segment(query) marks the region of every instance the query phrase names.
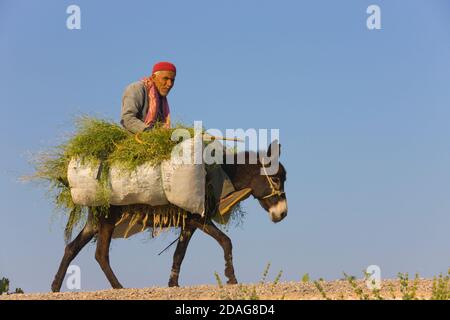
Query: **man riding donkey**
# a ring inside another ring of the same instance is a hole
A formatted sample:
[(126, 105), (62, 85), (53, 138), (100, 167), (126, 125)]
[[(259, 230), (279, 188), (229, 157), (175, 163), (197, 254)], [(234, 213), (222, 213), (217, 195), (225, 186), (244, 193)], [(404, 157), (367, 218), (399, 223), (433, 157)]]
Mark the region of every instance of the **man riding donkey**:
[[(169, 286), (178, 286), (178, 281), (180, 269), (190, 239), (195, 229), (200, 229), (215, 239), (224, 250), (225, 264), (225, 273), (229, 284), (237, 284), (232, 259), (232, 242), (211, 220), (225, 224), (230, 211), (236, 204), (252, 194), (269, 214), (273, 222), (280, 222), (287, 215), (287, 205), (284, 189), (284, 182), (286, 178), (286, 172), (281, 165), (278, 173), (274, 176), (270, 176), (265, 172), (265, 178), (260, 176), (260, 164), (237, 164), (235, 160), (232, 164), (205, 166), (207, 176), (205, 186), (205, 217), (201, 217), (194, 212), (186, 214), (186, 225), (183, 225), (174, 254), (172, 269), (169, 281)], [(86, 224), (77, 237), (67, 245), (57, 273), (52, 284), (52, 291), (56, 292), (60, 290), (69, 265), (84, 246), (96, 236), (97, 247), (95, 257), (113, 288), (122, 288), (111, 268), (109, 261), (109, 253), (111, 238), (127, 237), (132, 234), (143, 231), (147, 227), (151, 227), (150, 219), (155, 222), (156, 217), (148, 219), (149, 214), (144, 211), (139, 213), (140, 207), (127, 214), (128, 205), (116, 205), (109, 208), (108, 216), (102, 216), (98, 220), (90, 212)], [(170, 114), (167, 96), (174, 84), (176, 70), (173, 64), (166, 62), (162, 62), (154, 65), (151, 76), (128, 86), (124, 93), (122, 102), (121, 123), (130, 132), (136, 134), (152, 129), (157, 122), (161, 122), (165, 128), (170, 129)], [(268, 149), (267, 153), (269, 157), (272, 149), (273, 142)], [(212, 175), (209, 167), (217, 168)], [(136, 231), (130, 230), (139, 224)], [(249, 159), (249, 152), (243, 154)], [(237, 159), (236, 153), (233, 159)], [(177, 221), (175, 225), (180, 226)], [(277, 154), (279, 156), (279, 146)], [(211, 191), (213, 195), (209, 197)]]

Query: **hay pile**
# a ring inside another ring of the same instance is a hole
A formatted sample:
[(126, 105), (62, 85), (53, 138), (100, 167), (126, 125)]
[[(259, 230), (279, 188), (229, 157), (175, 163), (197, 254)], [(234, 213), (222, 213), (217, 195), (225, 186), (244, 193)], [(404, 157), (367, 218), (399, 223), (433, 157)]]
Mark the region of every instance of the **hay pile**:
[[(169, 159), (173, 148), (178, 142), (170, 140), (173, 131), (180, 128), (187, 129), (194, 137), (194, 129), (178, 123), (174, 128), (166, 129), (158, 122), (152, 130), (140, 134), (139, 139), (114, 122), (93, 117), (83, 116), (76, 119), (76, 132), (63, 143), (48, 152), (40, 154), (33, 162), (35, 169), (35, 173), (31, 178), (47, 182), (50, 194), (54, 201), (56, 209), (69, 215), (66, 231), (66, 240), (70, 237), (73, 228), (87, 218), (88, 208), (97, 217), (106, 214), (109, 210), (107, 180), (109, 168), (113, 165), (119, 165), (131, 170), (144, 163), (158, 164), (165, 160)], [(96, 195), (102, 205), (89, 208), (74, 204), (71, 195), (67, 176), (68, 164), (74, 156), (90, 162), (102, 161), (102, 171), (100, 183), (103, 187), (100, 193)], [(243, 211), (237, 205), (234, 211), (241, 216)]]

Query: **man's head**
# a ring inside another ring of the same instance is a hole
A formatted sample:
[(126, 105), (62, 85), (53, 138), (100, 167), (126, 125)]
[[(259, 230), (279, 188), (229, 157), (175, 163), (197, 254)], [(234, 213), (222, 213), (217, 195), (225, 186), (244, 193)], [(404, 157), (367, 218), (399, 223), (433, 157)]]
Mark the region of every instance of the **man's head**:
[(166, 62), (160, 62), (155, 64), (153, 68), (151, 78), (161, 96), (167, 96), (174, 84), (176, 75), (176, 67), (172, 63)]

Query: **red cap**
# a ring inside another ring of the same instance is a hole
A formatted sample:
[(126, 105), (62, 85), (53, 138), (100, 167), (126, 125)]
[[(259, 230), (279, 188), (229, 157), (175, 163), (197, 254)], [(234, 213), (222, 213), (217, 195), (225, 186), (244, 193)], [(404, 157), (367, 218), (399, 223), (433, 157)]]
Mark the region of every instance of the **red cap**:
[(153, 67), (152, 74), (158, 71), (172, 71), (176, 73), (176, 66), (169, 62), (157, 62)]

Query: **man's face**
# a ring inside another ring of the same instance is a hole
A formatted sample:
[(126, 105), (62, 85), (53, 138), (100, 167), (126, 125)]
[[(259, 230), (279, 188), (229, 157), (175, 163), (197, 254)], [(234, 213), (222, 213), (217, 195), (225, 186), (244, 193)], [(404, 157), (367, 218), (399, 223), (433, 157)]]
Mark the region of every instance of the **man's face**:
[(176, 75), (175, 72), (171, 71), (157, 71), (152, 75), (152, 79), (158, 91), (161, 96), (167, 96), (174, 84)]

